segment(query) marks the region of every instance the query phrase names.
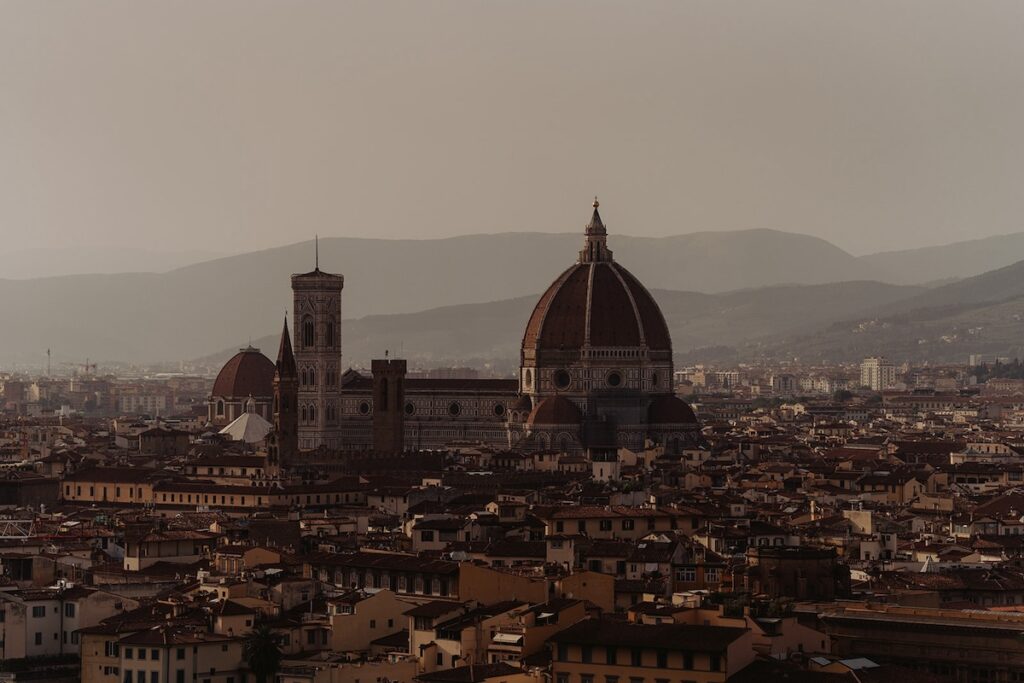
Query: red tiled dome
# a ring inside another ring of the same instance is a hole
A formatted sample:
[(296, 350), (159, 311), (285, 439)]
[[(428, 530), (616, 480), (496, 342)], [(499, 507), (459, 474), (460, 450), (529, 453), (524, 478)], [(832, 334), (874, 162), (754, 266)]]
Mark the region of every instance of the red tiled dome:
[(235, 397), (268, 397), (273, 395), (273, 380), (275, 372), (275, 364), (255, 348), (249, 347), (241, 350), (224, 365), (215, 380), (212, 392), (212, 396)]
[(574, 350), (588, 345), (594, 347), (639, 347), (643, 345), (654, 351), (671, 351), (670, 334), (659, 307), (644, 286), (622, 266), (610, 260), (578, 263), (564, 272), (540, 298), (529, 320), (523, 340), (523, 347), (550, 350)]
[(657, 396), (648, 407), (648, 423), (655, 425), (674, 425), (681, 424), (697, 426), (698, 422), (692, 409), (687, 403), (675, 396), (669, 395)]
[(545, 398), (533, 409), (528, 418), (527, 423), (531, 425), (576, 425), (582, 423), (582, 415), (578, 407), (570, 400), (561, 396)]

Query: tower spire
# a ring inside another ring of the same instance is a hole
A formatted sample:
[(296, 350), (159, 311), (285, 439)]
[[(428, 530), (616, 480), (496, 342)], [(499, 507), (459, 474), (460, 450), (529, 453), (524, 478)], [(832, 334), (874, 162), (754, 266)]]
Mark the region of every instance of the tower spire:
[(612, 253), (607, 247), (607, 231), (599, 213), (599, 202), (596, 195), (593, 202), (593, 213), (590, 221), (585, 227), (585, 247), (580, 253), (579, 259), (581, 263), (612, 261)]
[(315, 234), (315, 270), (319, 272), (319, 257), (318, 238), (318, 234)]
[(291, 343), (286, 313), (280, 342), (279, 351), (276, 364), (276, 370), (279, 377), (285, 379), (297, 377), (297, 367)]

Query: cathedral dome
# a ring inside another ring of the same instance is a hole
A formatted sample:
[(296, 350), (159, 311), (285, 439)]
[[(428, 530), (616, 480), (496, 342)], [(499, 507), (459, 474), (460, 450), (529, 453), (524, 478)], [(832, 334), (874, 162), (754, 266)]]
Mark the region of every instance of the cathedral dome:
[(241, 350), (222, 367), (213, 385), (212, 395), (222, 397), (268, 397), (273, 395), (273, 380), (275, 372), (275, 364), (256, 348), (250, 346)]
[(626, 269), (614, 262), (591, 263), (578, 263), (566, 271), (551, 285), (538, 302), (529, 320), (523, 342), (524, 348), (559, 351), (579, 349), (585, 347), (646, 347), (650, 350), (671, 351), (671, 341), (668, 329), (659, 307), (644, 286)]
[(630, 272), (614, 261), (605, 243), (606, 231), (597, 210), (596, 200), (594, 214), (587, 228), (587, 242), (578, 262), (563, 273), (540, 298), (528, 322), (523, 341), (523, 350), (546, 351), (571, 351), (591, 347), (645, 347), (650, 351), (671, 351), (671, 338), (661, 310), (648, 291)]

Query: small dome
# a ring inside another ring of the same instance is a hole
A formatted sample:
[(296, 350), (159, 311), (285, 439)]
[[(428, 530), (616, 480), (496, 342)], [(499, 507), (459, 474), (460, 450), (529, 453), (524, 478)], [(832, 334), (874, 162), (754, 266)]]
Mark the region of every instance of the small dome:
[(578, 407), (570, 400), (561, 396), (556, 396), (541, 400), (530, 414), (527, 423), (531, 425), (579, 425), (582, 421), (582, 415)]
[(241, 350), (222, 367), (213, 385), (212, 395), (224, 397), (269, 397), (273, 395), (273, 380), (275, 372), (275, 364), (256, 348), (250, 346)]
[(691, 407), (684, 401), (673, 395), (657, 396), (648, 407), (648, 423), (655, 425), (686, 425), (694, 427), (698, 427), (698, 421)]

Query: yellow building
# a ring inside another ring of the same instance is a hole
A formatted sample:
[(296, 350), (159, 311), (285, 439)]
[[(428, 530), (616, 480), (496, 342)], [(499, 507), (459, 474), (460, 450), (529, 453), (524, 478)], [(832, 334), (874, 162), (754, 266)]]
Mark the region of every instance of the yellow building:
[(153, 485), (156, 471), (147, 469), (131, 468), (93, 467), (77, 471), (64, 478), (61, 487), (62, 500), (70, 502), (127, 504), (142, 504), (153, 500)]

